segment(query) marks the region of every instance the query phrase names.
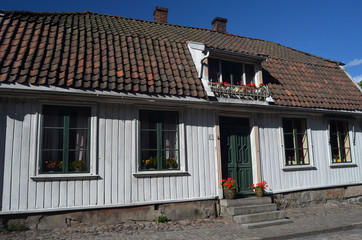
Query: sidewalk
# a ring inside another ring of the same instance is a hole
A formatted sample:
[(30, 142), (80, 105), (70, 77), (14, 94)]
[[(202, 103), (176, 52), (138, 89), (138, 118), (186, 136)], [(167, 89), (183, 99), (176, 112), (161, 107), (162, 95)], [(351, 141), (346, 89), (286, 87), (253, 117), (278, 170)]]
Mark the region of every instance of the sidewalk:
[(122, 224), (103, 226), (86, 226), (82, 225), (67, 228), (50, 230), (31, 230), (24, 232), (0, 234), (0, 239), (176, 239), (257, 239), (288, 239), (319, 234), (352, 229), (362, 229), (362, 206), (354, 204), (341, 204), (337, 205), (317, 205), (309, 207), (285, 210), (286, 216), (293, 220), (293, 223), (256, 229), (245, 229), (238, 225), (222, 218), (191, 221), (192, 220), (172, 221), (164, 224), (152, 223)]

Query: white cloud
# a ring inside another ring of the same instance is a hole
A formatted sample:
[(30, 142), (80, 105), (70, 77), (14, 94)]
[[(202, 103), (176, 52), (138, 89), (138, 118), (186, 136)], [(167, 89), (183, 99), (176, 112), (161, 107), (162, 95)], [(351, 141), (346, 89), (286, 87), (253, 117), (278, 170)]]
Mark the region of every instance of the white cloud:
[(357, 83), (361, 81), (362, 81), (362, 73), (361, 75), (353, 77), (354, 81), (358, 82)]
[(362, 64), (362, 59), (357, 59), (357, 58), (353, 60), (346, 64), (345, 67), (350, 67), (357, 66)]

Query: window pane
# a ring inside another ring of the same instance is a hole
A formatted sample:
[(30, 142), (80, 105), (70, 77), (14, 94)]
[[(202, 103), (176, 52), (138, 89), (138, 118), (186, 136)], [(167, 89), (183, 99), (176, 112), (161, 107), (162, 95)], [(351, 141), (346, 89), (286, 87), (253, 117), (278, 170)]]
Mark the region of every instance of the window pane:
[(162, 130), (177, 130), (178, 119), (178, 115), (177, 112), (164, 112), (163, 115), (162, 126)]
[(62, 109), (62, 108), (50, 106), (44, 106), (43, 109), (43, 115), (44, 127), (64, 127), (64, 113)]
[(245, 68), (246, 80), (246, 84), (252, 84), (256, 83), (254, 81), (255, 70), (254, 69), (254, 65), (246, 64), (245, 63)]
[(284, 133), (293, 133), (293, 121), (290, 119), (283, 119), (282, 121), (283, 125), (283, 129)]
[(295, 120), (295, 125), (297, 126), (294, 126), (298, 129), (296, 129), (297, 133), (302, 133), (304, 134), (306, 130), (306, 123), (304, 119), (297, 119), (299, 120)]
[(163, 149), (178, 149), (177, 138), (177, 132), (163, 132), (163, 137), (162, 135), (163, 143), (162, 141), (163, 147)]
[(285, 144), (285, 148), (289, 149), (292, 148), (293, 150), (294, 146), (294, 138), (292, 134), (285, 134), (284, 137)]
[(141, 134), (141, 149), (157, 149), (157, 132), (155, 131), (142, 131)]
[(43, 158), (42, 165), (42, 172), (60, 172), (62, 171), (63, 161), (62, 163), (63, 156), (63, 152), (61, 151), (43, 151), (43, 153), (42, 160)]
[(219, 80), (220, 73), (219, 70), (219, 60), (210, 58), (208, 60), (209, 79), (209, 81), (214, 82), (218, 82)]
[(155, 130), (157, 129), (158, 115), (153, 112), (140, 112), (141, 129), (150, 129)]
[(63, 149), (63, 129), (44, 129), (43, 132), (43, 149)]
[(69, 132), (69, 149), (73, 150), (78, 149), (88, 149), (88, 135), (89, 131), (87, 130), (82, 130), (84, 129), (78, 130), (74, 129), (70, 129)]
[(163, 169), (177, 169), (179, 166), (178, 155), (178, 151), (163, 151)]
[(70, 111), (70, 128), (89, 128), (88, 124), (89, 122), (89, 118), (91, 114), (91, 110), (88, 108), (80, 107), (76, 107), (78, 108), (71, 108)]
[(69, 155), (68, 156), (69, 160), (68, 169), (70, 171), (87, 171), (88, 169), (88, 163), (89, 155), (88, 151), (69, 151)]
[(142, 150), (141, 153), (141, 169), (156, 169), (157, 167), (157, 151)]
[(224, 61), (222, 61), (222, 80), (223, 82), (227, 82), (233, 85), (236, 85), (238, 81), (240, 83), (242, 79), (242, 73), (241, 75), (242, 69), (242, 65), (238, 63), (234, 62)]

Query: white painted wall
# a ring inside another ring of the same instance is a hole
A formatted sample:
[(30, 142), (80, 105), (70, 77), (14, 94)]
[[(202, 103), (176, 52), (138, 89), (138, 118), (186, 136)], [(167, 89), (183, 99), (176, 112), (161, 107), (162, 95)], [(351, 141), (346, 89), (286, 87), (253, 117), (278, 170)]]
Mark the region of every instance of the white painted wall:
[(334, 168), (330, 167), (331, 163), (330, 148), (328, 141), (329, 132), (328, 131), (328, 120), (323, 117), (307, 117), (307, 127), (309, 128), (308, 135), (310, 156), (314, 162), (310, 165), (315, 167), (315, 169), (295, 169), (292, 171), (287, 171), (283, 170), (284, 166), (283, 138), (281, 128), (281, 116), (277, 114), (263, 114), (259, 119), (260, 151), (262, 174), (262, 178), (267, 181), (270, 189), (274, 193), (332, 186), (337, 186), (362, 183), (362, 133), (361, 124), (355, 121), (349, 122), (351, 142), (352, 140), (352, 123), (355, 127), (355, 131), (356, 137), (355, 142), (352, 146), (352, 162), (358, 166)]
[[(137, 160), (137, 137), (136, 133), (138, 110), (134, 105), (125, 105), (113, 103), (98, 103), (96, 108), (98, 112), (93, 118), (98, 124), (95, 162), (99, 164), (95, 166), (99, 179), (82, 179), (42, 180), (34, 181), (31, 177), (37, 175), (39, 125), (41, 104), (35, 100), (29, 99), (10, 99), (0, 98), (0, 126), (6, 125), (6, 127), (0, 127), (0, 136), (7, 136), (0, 139), (0, 156), (4, 166), (3, 176), (2, 213), (40, 210), (67, 209), (87, 207), (120, 206), (171, 201), (214, 198), (217, 194), (217, 170), (216, 170), (214, 118), (212, 111), (199, 109), (182, 109), (182, 118), (184, 123), (186, 154), (185, 158), (187, 175), (168, 175), (153, 177), (135, 177)], [(214, 139), (208, 139), (211, 133)]]

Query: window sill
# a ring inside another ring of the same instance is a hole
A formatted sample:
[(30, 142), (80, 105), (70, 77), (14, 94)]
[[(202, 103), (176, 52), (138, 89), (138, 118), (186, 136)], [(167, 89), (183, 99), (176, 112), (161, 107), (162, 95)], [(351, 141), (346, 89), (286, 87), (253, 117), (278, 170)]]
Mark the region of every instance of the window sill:
[(133, 173), (133, 176), (137, 178), (148, 177), (155, 177), (172, 176), (187, 176), (191, 175), (187, 172), (185, 171), (147, 171), (149, 172), (146, 171), (142, 172)]
[(286, 171), (298, 171), (313, 170), (317, 170), (317, 168), (313, 166), (305, 165), (302, 165), (298, 166), (286, 166), (281, 170)]
[(30, 178), (34, 181), (49, 181), (68, 180), (93, 180), (101, 178), (98, 176), (100, 175), (94, 175), (87, 173), (83, 173), (78, 174), (42, 174), (35, 176), (31, 176)]
[(333, 163), (335, 164), (330, 164), (330, 168), (342, 168), (353, 167), (357, 167), (357, 164), (353, 163)]

